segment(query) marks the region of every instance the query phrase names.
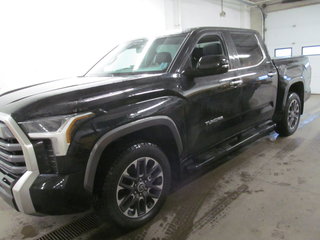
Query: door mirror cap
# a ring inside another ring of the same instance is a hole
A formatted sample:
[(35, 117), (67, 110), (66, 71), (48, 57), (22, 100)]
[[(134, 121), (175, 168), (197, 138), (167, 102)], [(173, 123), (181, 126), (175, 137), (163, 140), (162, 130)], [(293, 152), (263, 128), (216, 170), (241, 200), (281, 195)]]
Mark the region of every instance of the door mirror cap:
[(196, 71), (199, 72), (200, 75), (208, 75), (219, 74), (227, 72), (229, 68), (229, 62), (227, 58), (225, 56), (221, 55), (217, 56), (218, 55), (208, 55), (200, 58), (198, 62), (196, 67)]
[(218, 55), (208, 55), (200, 58), (197, 64), (195, 69), (189, 68), (187, 68), (184, 72), (186, 75), (191, 77), (204, 76), (218, 74), (224, 73), (228, 71), (229, 67), (229, 62), (227, 58), (225, 56), (221, 55), (217, 56)]

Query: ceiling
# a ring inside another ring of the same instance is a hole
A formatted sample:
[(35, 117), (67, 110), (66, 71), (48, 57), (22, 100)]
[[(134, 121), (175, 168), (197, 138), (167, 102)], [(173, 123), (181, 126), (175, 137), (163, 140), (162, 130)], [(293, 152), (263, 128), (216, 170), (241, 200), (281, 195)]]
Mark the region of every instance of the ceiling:
[(251, 2), (255, 4), (263, 4), (267, 5), (280, 4), (292, 3), (297, 2), (308, 2), (308, 0), (248, 0), (248, 2)]
[(316, 4), (320, 4), (320, 0), (241, 0), (239, 1), (244, 2), (252, 6), (256, 6), (263, 7), (267, 13), (268, 12), (277, 11), (292, 8), (299, 7)]

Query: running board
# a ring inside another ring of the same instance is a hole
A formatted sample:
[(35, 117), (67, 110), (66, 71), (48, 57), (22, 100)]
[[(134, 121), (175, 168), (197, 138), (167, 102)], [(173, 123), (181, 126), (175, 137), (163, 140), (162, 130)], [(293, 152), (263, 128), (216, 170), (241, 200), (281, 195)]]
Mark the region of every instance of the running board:
[[(209, 154), (212, 153), (210, 157), (203, 161), (197, 164), (195, 160), (193, 163), (186, 166), (187, 171), (194, 171), (199, 169), (205, 166), (210, 164), (216, 160), (229, 153), (249, 143), (254, 141), (263, 136), (274, 130), (276, 126), (276, 124), (272, 122), (270, 122), (261, 126), (247, 131), (234, 137), (230, 140), (224, 143), (220, 144), (212, 150), (209, 153)], [(237, 139), (237, 141), (234, 140)], [(208, 156), (208, 153), (206, 155)]]

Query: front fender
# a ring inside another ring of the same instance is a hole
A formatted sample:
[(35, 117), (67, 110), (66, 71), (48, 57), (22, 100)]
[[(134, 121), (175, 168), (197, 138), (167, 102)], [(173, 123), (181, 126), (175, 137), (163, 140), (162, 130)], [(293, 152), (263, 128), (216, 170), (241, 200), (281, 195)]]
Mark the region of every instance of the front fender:
[(179, 154), (181, 154), (183, 150), (183, 146), (181, 138), (177, 127), (174, 121), (170, 118), (166, 116), (153, 116), (146, 118), (142, 119), (123, 125), (112, 130), (103, 135), (94, 146), (89, 157), (85, 173), (84, 188), (88, 191), (92, 193), (93, 191), (95, 178), (97, 170), (98, 165), (102, 154), (105, 149), (109, 144), (118, 139), (126, 135), (149, 127), (154, 126), (165, 126), (169, 128), (174, 137), (178, 150)]

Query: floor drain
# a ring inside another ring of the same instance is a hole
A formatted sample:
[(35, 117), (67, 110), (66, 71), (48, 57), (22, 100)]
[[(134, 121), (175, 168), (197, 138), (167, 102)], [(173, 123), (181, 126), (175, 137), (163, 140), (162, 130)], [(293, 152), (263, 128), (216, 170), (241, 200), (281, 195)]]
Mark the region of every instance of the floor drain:
[(100, 223), (97, 216), (93, 214), (89, 214), (57, 229), (51, 232), (46, 234), (36, 240), (70, 240), (75, 238), (88, 231), (98, 227)]

